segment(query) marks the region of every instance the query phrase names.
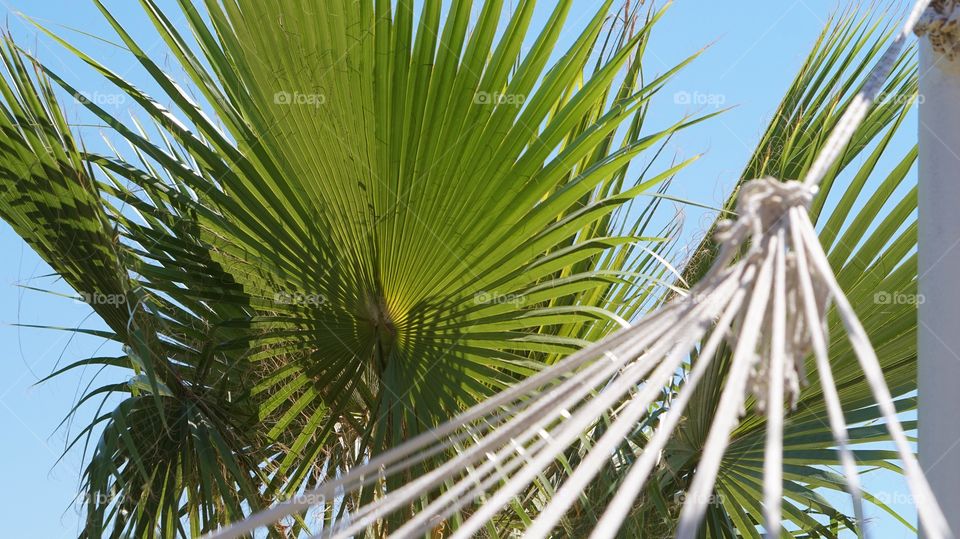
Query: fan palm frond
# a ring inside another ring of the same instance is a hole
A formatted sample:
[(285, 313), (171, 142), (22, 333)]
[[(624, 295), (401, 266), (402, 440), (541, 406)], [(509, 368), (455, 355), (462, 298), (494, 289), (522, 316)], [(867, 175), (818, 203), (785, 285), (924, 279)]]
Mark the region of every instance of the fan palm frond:
[[(91, 153), (72, 143), (63, 121), (57, 120), (52, 152), (66, 151), (69, 176), (6, 175), (2, 187), (18, 196), (3, 217), (14, 223), (21, 211), (48, 228), (61, 222), (36, 216), (54, 212), (65, 201), (45, 195), (82, 177), (82, 214), (58, 216), (71, 226), (97, 234), (85, 245), (105, 251), (68, 281), (79, 293), (125, 294), (111, 325), (127, 356), (108, 360), (132, 370), (130, 383), (96, 387), (83, 401), (120, 392), (123, 402), (98, 416), (76, 441), (103, 427), (86, 469), (87, 537), (103, 534), (195, 536), (338, 475), (496, 393), (617, 328), (655, 298), (649, 284), (672, 279), (662, 261), (672, 247), (676, 221), (651, 234), (624, 206), (641, 195), (653, 195), (647, 214), (654, 212), (665, 184), (690, 161), (650, 168), (670, 135), (709, 116), (683, 118), (657, 130), (646, 124), (651, 98), (693, 57), (654, 78), (643, 75), (642, 53), (663, 11), (640, 11), (639, 5), (612, 16), (610, 0), (602, 3), (565, 55), (550, 61), (572, 2), (559, 2), (542, 28), (531, 28), (534, 1), (524, 1), (508, 14), (502, 1), (486, 1), (474, 17), (472, 2), (459, 2), (446, 12), (439, 1), (425, 1), (417, 22), (408, 1), (329, 2), (320, 8), (295, 1), (257, 2), (179, 2), (194, 39), (187, 39), (152, 0), (141, 5), (191, 80), (178, 83), (153, 61), (104, 5), (96, 3), (129, 51), (174, 104), (172, 111), (66, 41), (48, 33), (130, 97), (150, 122), (123, 122), (91, 100), (78, 100), (132, 150), (111, 155)], [(3, 80), (9, 128), (25, 141), (22, 153), (5, 155), (5, 167), (25, 170), (36, 159), (32, 139), (50, 137), (48, 125), (27, 121), (41, 111), (62, 117), (50, 82), (74, 96), (83, 95), (69, 81), (8, 44), (9, 62), (37, 65), (37, 76), (22, 74)], [(368, 490), (342, 503), (332, 500), (320, 513), (329, 523), (375, 493)], [(60, 272), (55, 247), (39, 238), (30, 243)], [(271, 534), (293, 534), (308, 524), (302, 519)], [(647, 157), (642, 175), (629, 171), (631, 161)]]

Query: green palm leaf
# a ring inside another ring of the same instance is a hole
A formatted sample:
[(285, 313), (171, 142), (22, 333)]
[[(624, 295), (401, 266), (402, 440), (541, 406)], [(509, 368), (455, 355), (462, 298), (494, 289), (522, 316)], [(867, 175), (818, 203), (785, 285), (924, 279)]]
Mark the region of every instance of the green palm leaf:
[[(103, 245), (102, 264), (113, 263), (120, 285), (93, 287), (105, 272), (84, 268), (68, 281), (77, 290), (131, 291), (112, 328), (128, 352), (124, 361), (136, 375), (129, 383), (93, 389), (89, 398), (119, 392), (128, 394), (115, 409), (102, 411), (80, 438), (103, 426), (85, 472), (88, 521), (85, 536), (195, 536), (330, 477), (431, 426), (610, 331), (658, 300), (648, 284), (671, 280), (663, 261), (679, 224), (647, 233), (664, 185), (689, 162), (629, 173), (630, 162), (643, 155), (651, 164), (671, 135), (706, 118), (685, 118), (658, 130), (647, 127), (646, 112), (652, 98), (690, 59), (652, 79), (642, 75), (642, 54), (662, 10), (614, 22), (605, 1), (565, 55), (550, 61), (572, 2), (559, 2), (543, 28), (531, 29), (532, 0), (507, 13), (502, 1), (488, 0), (474, 19), (471, 2), (457, 2), (445, 15), (438, 0), (425, 2), (417, 22), (408, 3), (329, 1), (322, 10), (300, 2), (205, 2), (203, 13), (190, 1), (179, 2), (195, 40), (188, 41), (152, 0), (141, 3), (203, 99), (202, 105), (159, 67), (100, 3), (101, 12), (176, 109), (169, 110), (91, 57), (50, 34), (135, 101), (152, 124), (130, 126), (88, 100), (85, 107), (132, 146), (132, 153), (90, 154), (64, 140), (50, 141), (84, 177), (86, 213), (63, 217), (69, 225), (101, 234), (87, 248)], [(60, 111), (46, 79), (79, 96), (72, 84), (39, 63), (40, 77), (15, 76), (3, 81), (7, 105), (16, 114), (17, 94), (30, 102), (7, 123), (25, 139), (42, 136), (48, 129), (19, 119), (37, 110)], [(73, 177), (6, 175), (0, 184), (30, 201), (11, 200), (12, 211), (48, 211), (61, 200), (44, 195)], [(343, 518), (352, 500), (331, 500), (320, 511), (321, 524), (301, 520), (271, 531), (279, 536)], [(642, 193), (655, 195), (640, 221), (626, 206)], [(26, 168), (34, 152), (5, 155), (4, 167)], [(61, 273), (52, 249), (38, 238), (32, 245)], [(121, 331), (133, 319), (143, 339)], [(60, 120), (55, 132), (65, 139), (69, 131)], [(22, 62), (11, 44), (9, 62)]]

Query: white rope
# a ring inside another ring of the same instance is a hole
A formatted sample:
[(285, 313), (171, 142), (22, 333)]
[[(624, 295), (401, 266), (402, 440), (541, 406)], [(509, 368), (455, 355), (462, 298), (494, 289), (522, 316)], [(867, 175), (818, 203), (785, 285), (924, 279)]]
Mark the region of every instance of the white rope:
[[(348, 537), (386, 515), (449, 479), (450, 475), (468, 468), (484, 457), (493, 449), (503, 446), (495, 458), (489, 458), (478, 473), (485, 473), (529, 441), (536, 438), (541, 430), (586, 396), (596, 385), (614, 374), (624, 363), (619, 354), (609, 353), (610, 357), (617, 360), (608, 362), (597, 362), (590, 371), (583, 373), (554, 389), (529, 408), (506, 424), (496, 429), (490, 429), (492, 433), (441, 466), (388, 494), (375, 505), (366, 506), (367, 512), (354, 515), (354, 522), (346, 528), (337, 531), (334, 537)], [(645, 347), (656, 338), (657, 333), (652, 333), (636, 344)], [(633, 365), (634, 371), (643, 369), (646, 365), (638, 362)], [(522, 430), (518, 437), (512, 436)]]
[[(576, 372), (578, 368), (605, 354), (616, 357), (615, 352), (631, 342), (642, 342), (645, 337), (627, 329), (622, 329), (605, 341), (602, 348), (586, 349), (572, 354), (555, 365), (523, 380), (467, 410), (457, 417), (432, 430), (421, 434), (353, 469), (341, 477), (323, 484), (290, 500), (282, 502), (269, 509), (259, 512), (244, 520), (209, 534), (209, 539), (236, 539), (293, 514), (307, 509), (318, 500), (331, 499), (341, 491), (349, 492), (370, 484), (389, 475), (385, 470), (398, 471), (409, 469), (469, 438), (470, 434), (458, 433), (464, 426), (485, 418), (497, 416), (501, 408), (508, 408), (512, 405), (524, 406), (523, 397), (533, 393), (550, 383)], [(671, 305), (651, 314), (646, 320), (651, 326), (669, 324), (663, 321), (673, 313)], [(587, 369), (603, 368), (601, 364), (593, 363)]]
[[(854, 457), (849, 445), (847, 428), (840, 399), (834, 380), (830, 364), (825, 340), (826, 328), (810, 328), (811, 341), (817, 364), (817, 369), (827, 408), (829, 422), (834, 439), (837, 443), (840, 454), (842, 467), (853, 502), (856, 522), (862, 527), (864, 521), (861, 489)], [(795, 250), (799, 288), (802, 294), (802, 302), (807, 320), (814, 324), (824, 319), (825, 301), (817, 299), (810, 276), (810, 272), (806, 259), (805, 249)], [(796, 222), (808, 218), (799, 209), (795, 208), (790, 210), (791, 231), (795, 245), (802, 245), (801, 234)]]
[(903, 463), (905, 473), (926, 537), (933, 538), (952, 537), (948, 524), (910, 446), (899, 420), (877, 356), (861, 323), (834, 276), (811, 223), (807, 220), (796, 220), (799, 230), (805, 237), (807, 252), (820, 279), (828, 285), (847, 334), (878, 406), (885, 419), (886, 425)]
[[(564, 399), (558, 408), (554, 403), (541, 397), (533, 411), (511, 422), (527, 428), (520, 436), (504, 442), (513, 431), (506, 432), (496, 431), (436, 470), (406, 485), (396, 492), (388, 494), (376, 507), (377, 512), (365, 516), (338, 533), (333, 537), (349, 537), (352, 533), (361, 530), (378, 518), (421, 495), (425, 489), (432, 488), (449, 478), (449, 474), (463, 469), (463, 461), (472, 456), (480, 457), (503, 443), (503, 448), (483, 468), (484, 473), (491, 470), (496, 463), (503, 462), (514, 453), (520, 454), (517, 448), (540, 436), (543, 429), (576, 403), (581, 401), (598, 385), (608, 378), (626, 362), (622, 359), (612, 363), (612, 369), (608, 368), (586, 379), (580, 374), (552, 392)], [(603, 403), (611, 402), (624, 393), (641, 378), (647, 374), (677, 333), (683, 332), (681, 325), (665, 323), (660, 326), (667, 331), (663, 333), (656, 327), (649, 327), (642, 340), (632, 346), (643, 349), (654, 343), (654, 348), (630, 364), (618, 377), (618, 382), (603, 392), (604, 398)], [(562, 434), (568, 436), (581, 434), (591, 420), (596, 418), (591, 409), (577, 411), (574, 416), (561, 423), (563, 432), (555, 434), (559, 439)], [(592, 400), (591, 405), (602, 410), (607, 407)], [(586, 423), (578, 430), (570, 427), (580, 422)], [(469, 497), (457, 496), (459, 501), (474, 499)], [(462, 490), (453, 490), (451, 494), (462, 494)], [(621, 353), (617, 356), (629, 357), (630, 353)]]
[[(701, 521), (713, 497), (713, 489), (722, 458), (728, 444), (730, 432), (738, 424), (746, 393), (747, 382), (756, 356), (756, 346), (767, 306), (773, 269), (774, 251), (770, 250), (763, 260), (734, 350), (731, 365), (720, 401), (690, 488), (687, 493), (681, 514), (677, 534), (678, 539), (695, 539)], [(768, 242), (776, 247), (775, 235)]]
[[(679, 393), (672, 403), (670, 408), (641, 454), (624, 479), (623, 485), (608, 505), (590, 539), (608, 539), (614, 537), (621, 523), (625, 520), (633, 503), (646, 481), (675, 428), (679, 423), (696, 387), (707, 372), (722, 341), (727, 336), (727, 328), (739, 313), (747, 292), (746, 287), (741, 287), (737, 291), (707, 342), (692, 369), (684, 385), (685, 391)], [(745, 275), (744, 279), (750, 281), (754, 275)], [(750, 267), (746, 270), (752, 272), (756, 268)], [(548, 513), (544, 518), (553, 518)]]
[[(622, 488), (617, 492), (591, 537), (612, 537), (646, 480), (674, 428), (679, 421), (686, 404), (693, 395), (692, 390), (703, 376), (725, 334), (725, 330), (715, 329), (704, 346), (684, 387), (686, 391), (680, 393), (672, 403), (665, 417), (624, 479)], [(579, 492), (576, 488), (600, 472), (599, 467), (587, 467), (581, 464), (555, 495), (527, 533), (528, 537), (538, 537), (537, 530), (550, 530), (558, 523), (563, 514), (575, 500)], [(726, 328), (738, 313), (747, 290), (742, 287), (738, 287), (717, 324), (717, 328)], [(618, 418), (611, 431), (616, 427), (619, 431), (635, 428), (637, 418), (631, 424), (626, 419), (633, 419), (635, 411), (640, 411), (639, 403), (633, 403), (623, 416)], [(625, 511), (618, 516), (621, 504)], [(576, 480), (578, 475), (583, 477), (581, 481)]]
[[(615, 391), (604, 391), (597, 398), (590, 401), (579, 414), (566, 423), (564, 430), (556, 437), (548, 450), (531, 457), (530, 461), (521, 472), (514, 476), (490, 498), (461, 526), (455, 532), (451, 539), (467, 539), (481, 528), (524, 487), (530, 484), (544, 468), (552, 463), (563, 449), (572, 442), (581, 436), (586, 428), (604, 414), (637, 380), (625, 379), (624, 386)], [(670, 340), (657, 344), (657, 350), (651, 351), (651, 357), (662, 356), (667, 349), (674, 350), (649, 383), (644, 384), (637, 398), (646, 407), (657, 395), (668, 381), (668, 377), (675, 373), (684, 356), (698, 339), (702, 332), (698, 331), (700, 324), (678, 324), (686, 333), (681, 344), (676, 345)], [(709, 298), (703, 304), (709, 304), (714, 302)]]
[(907, 40), (930, 4), (931, 0), (918, 0), (914, 5), (904, 25), (871, 71), (862, 89), (854, 98), (827, 140), (817, 158), (807, 173), (803, 183), (814, 186), (819, 184), (841, 156), (856, 130), (864, 120), (870, 108), (879, 95), (897, 60)]
[(782, 451), (783, 441), (783, 422), (785, 365), (787, 352), (786, 335), (787, 300), (786, 285), (786, 240), (784, 231), (781, 227), (778, 231), (774, 278), (774, 296), (771, 328), (772, 332), (769, 354), (770, 362), (767, 377), (769, 389), (767, 402), (758, 402), (758, 406), (767, 408), (767, 430), (764, 466), (764, 504), (767, 535), (768, 539), (778, 539), (780, 535), (783, 459)]

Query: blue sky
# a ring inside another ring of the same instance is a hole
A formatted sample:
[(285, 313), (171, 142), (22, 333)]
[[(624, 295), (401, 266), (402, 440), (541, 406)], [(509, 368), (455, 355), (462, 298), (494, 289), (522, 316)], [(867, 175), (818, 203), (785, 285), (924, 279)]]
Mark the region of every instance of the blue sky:
[[(737, 106), (722, 116), (676, 137), (669, 148), (679, 159), (702, 153), (706, 155), (677, 178), (674, 194), (712, 205), (723, 203), (771, 115), (829, 15), (838, 8), (837, 0), (740, 0), (734, 3), (703, 0), (678, 0), (656, 32), (647, 57), (648, 72), (662, 72), (701, 47), (712, 44), (702, 57), (678, 76), (655, 105), (650, 120), (662, 126), (695, 109)], [(0, 499), (0, 517), (6, 537), (56, 539), (76, 536), (80, 514), (71, 505), (80, 481), (82, 453), (73, 449), (57, 464), (66, 442), (78, 429), (57, 426), (96, 373), (79, 370), (36, 386), (37, 381), (57, 368), (79, 358), (118, 353), (116, 345), (62, 331), (17, 328), (13, 323), (71, 327), (100, 327), (85, 304), (20, 288), (20, 284), (68, 292), (63, 285), (48, 277), (50, 270), (5, 224), (0, 223), (0, 351), (0, 422), (7, 439), (0, 447), (0, 459), (9, 465)], [(82, 33), (112, 38), (112, 33), (92, 2), (73, 0), (0, 0), (13, 35), (68, 81), (88, 94), (114, 95), (118, 92), (14, 14), (21, 10), (61, 34), (139, 86), (158, 95), (148, 77), (124, 51)], [(149, 53), (170, 67), (174, 64), (136, 2), (125, 0), (104, 1)], [(904, 488), (897, 478), (887, 475), (866, 478), (865, 485), (884, 494), (894, 507), (910, 513)], [(593, 10), (594, 1), (577, 0), (563, 43), (570, 43)], [(908, 530), (873, 509), (875, 537), (904, 537)], [(693, 239), (712, 222), (709, 212), (687, 211), (686, 234)], [(92, 149), (103, 149), (98, 129), (83, 129), (84, 140)], [(901, 156), (913, 142), (908, 135), (897, 141), (891, 156)], [(95, 410), (90, 407), (80, 412), (78, 424), (83, 426)], [(177, 14), (174, 0), (161, 0), (157, 3)], [(119, 115), (125, 115), (130, 102), (114, 104)], [(539, 20), (551, 5), (541, 1)], [(65, 103), (78, 119), (78, 104)], [(102, 373), (99, 382), (109, 380), (112, 373)]]

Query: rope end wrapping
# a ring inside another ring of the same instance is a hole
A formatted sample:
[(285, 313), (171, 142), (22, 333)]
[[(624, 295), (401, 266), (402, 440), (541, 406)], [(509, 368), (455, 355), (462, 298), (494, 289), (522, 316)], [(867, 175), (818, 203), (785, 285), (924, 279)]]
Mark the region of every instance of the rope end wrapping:
[(817, 186), (795, 181), (784, 181), (771, 177), (765, 177), (745, 182), (740, 189), (736, 206), (737, 219), (720, 221), (715, 237), (718, 242), (726, 244), (734, 242), (740, 244), (752, 237), (755, 245), (759, 244), (759, 239), (785, 218), (791, 208), (798, 207), (808, 210), (813, 199), (818, 190)]
[(953, 61), (960, 57), (960, 0), (933, 0), (918, 21), (914, 29), (915, 34), (920, 37), (927, 36), (934, 50), (943, 55), (949, 60)]

